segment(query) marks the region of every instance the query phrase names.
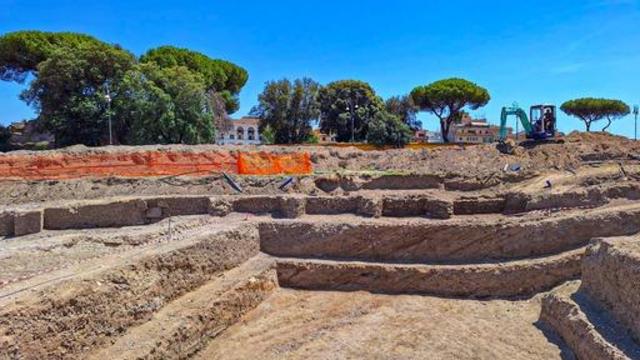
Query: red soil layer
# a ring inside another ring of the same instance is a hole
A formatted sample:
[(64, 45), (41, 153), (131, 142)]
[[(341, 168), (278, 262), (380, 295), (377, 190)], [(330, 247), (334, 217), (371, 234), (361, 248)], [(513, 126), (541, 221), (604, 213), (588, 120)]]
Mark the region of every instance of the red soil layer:
[(238, 174), (251, 175), (267, 175), (290, 174), (310, 174), (312, 171), (312, 162), (308, 153), (273, 154), (265, 152), (249, 153), (238, 152), (237, 163), (237, 170)]
[(144, 152), (85, 154), (68, 153), (64, 154), (16, 155), (0, 157), (0, 179), (26, 179), (30, 180), (69, 179), (88, 177), (144, 177), (178, 175), (202, 176), (223, 172), (232, 174), (253, 175), (308, 174), (313, 172), (309, 153), (272, 154), (265, 152), (222, 152), (218, 151), (196, 152), (164, 151), (144, 151)]

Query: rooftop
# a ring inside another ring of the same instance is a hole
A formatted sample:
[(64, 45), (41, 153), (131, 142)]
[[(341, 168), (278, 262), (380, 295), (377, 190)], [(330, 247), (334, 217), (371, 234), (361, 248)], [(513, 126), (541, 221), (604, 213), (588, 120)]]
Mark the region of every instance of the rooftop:
[(256, 117), (252, 117), (246, 116), (239, 119), (236, 119), (232, 120), (233, 125), (238, 126), (249, 126), (258, 127), (260, 122), (260, 118)]

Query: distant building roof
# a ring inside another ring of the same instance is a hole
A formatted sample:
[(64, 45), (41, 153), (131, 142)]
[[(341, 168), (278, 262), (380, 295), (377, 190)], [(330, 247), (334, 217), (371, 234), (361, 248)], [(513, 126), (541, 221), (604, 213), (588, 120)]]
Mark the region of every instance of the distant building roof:
[(246, 116), (236, 120), (232, 120), (232, 124), (236, 126), (249, 126), (258, 127), (260, 122), (260, 118), (256, 117), (252, 117)]
[(485, 118), (473, 119), (470, 115), (465, 113), (462, 118), (461, 121), (455, 124), (456, 127), (490, 127), (491, 125), (489, 124)]
[(477, 121), (473, 121), (468, 125), (472, 126), (483, 127), (489, 127), (490, 125), (486, 122)]

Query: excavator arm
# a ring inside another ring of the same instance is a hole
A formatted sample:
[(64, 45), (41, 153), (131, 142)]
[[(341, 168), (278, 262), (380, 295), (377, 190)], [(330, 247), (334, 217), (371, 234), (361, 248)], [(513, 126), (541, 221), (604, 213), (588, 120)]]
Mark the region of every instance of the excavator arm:
[(515, 106), (509, 107), (503, 107), (501, 113), (501, 122), (499, 132), (499, 141), (505, 141), (507, 134), (507, 120), (509, 115), (515, 115), (521, 123), (526, 134), (531, 134), (533, 131), (532, 127), (528, 119), (528, 117), (525, 111), (519, 107)]

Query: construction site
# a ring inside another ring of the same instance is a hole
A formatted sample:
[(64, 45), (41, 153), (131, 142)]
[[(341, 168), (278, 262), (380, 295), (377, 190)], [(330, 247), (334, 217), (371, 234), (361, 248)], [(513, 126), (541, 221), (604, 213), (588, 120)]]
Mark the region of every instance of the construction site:
[(40, 152), (20, 151), (0, 154), (0, 359), (351, 359), (640, 359), (640, 145), (632, 140), (605, 134), (572, 133), (562, 142), (515, 147), (511, 154), (500, 153), (494, 144), (379, 151), (324, 147), (224, 147), (220, 146), (76, 147)]

